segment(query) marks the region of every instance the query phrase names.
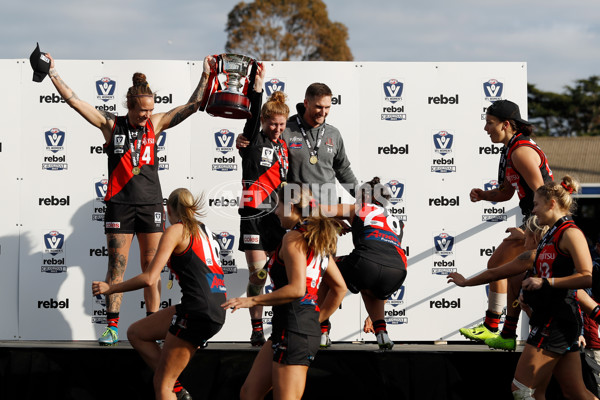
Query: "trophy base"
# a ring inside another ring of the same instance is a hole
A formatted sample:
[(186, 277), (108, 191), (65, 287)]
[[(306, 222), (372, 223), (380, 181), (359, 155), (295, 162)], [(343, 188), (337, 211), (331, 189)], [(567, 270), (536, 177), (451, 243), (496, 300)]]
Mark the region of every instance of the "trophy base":
[(250, 100), (245, 96), (233, 93), (223, 92), (218, 92), (211, 95), (206, 108), (206, 112), (211, 115), (231, 119), (248, 119), (252, 116), (249, 108), (250, 106)]

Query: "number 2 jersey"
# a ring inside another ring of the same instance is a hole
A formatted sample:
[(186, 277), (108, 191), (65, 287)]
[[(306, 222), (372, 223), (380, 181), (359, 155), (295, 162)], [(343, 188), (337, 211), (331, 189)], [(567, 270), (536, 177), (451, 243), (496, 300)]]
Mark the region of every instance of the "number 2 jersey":
[(225, 311), (220, 305), (226, 301), (226, 287), (224, 281), (224, 274), (219, 263), (218, 243), (213, 239), (212, 233), (204, 224), (201, 228), (206, 235), (201, 235), (197, 238), (191, 236), (189, 245), (181, 254), (172, 253), (167, 266), (174, 272), (182, 291), (181, 306), (185, 313), (199, 314), (217, 323), (223, 324), (225, 320)]
[[(313, 251), (309, 249), (306, 261), (306, 291), (304, 296), (289, 303), (278, 305), (272, 307), (273, 313), (272, 324), (274, 333), (279, 332), (283, 329), (298, 333), (315, 336), (320, 335), (319, 310), (317, 303), (318, 296), (317, 293), (323, 275), (327, 268), (329, 260), (328, 256), (323, 256), (315, 255)], [(279, 256), (281, 248), (280, 245), (271, 258), (268, 263), (268, 271), (275, 291), (289, 283), (284, 262)], [(302, 226), (293, 228), (302, 232)]]
[[(115, 121), (110, 142), (104, 145), (104, 151), (108, 157), (108, 171), (109, 175), (106, 195), (104, 200), (116, 203), (133, 204), (157, 204), (163, 201), (158, 172), (158, 161), (156, 137), (152, 123), (149, 119), (142, 131), (139, 127), (133, 127), (126, 116), (118, 116)], [(133, 167), (132, 160), (131, 144), (135, 149), (138, 140), (141, 140), (139, 159), (139, 165), (140, 171), (139, 175), (134, 175), (132, 171)], [(138, 138), (131, 143), (130, 132), (137, 132)]]
[(391, 267), (406, 269), (407, 261), (404, 251), (401, 247), (401, 243), (403, 231), (403, 223), (394, 216), (388, 214), (387, 210), (383, 207), (375, 204), (363, 203), (360, 209), (356, 214), (352, 222), (352, 233), (353, 243), (355, 248), (353, 253), (358, 252), (360, 256), (379, 264)]

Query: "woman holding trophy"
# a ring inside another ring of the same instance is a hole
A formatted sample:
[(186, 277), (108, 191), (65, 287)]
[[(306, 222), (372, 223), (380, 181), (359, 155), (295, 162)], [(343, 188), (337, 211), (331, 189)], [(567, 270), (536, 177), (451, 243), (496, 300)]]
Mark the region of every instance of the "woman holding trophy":
[[(242, 160), (243, 193), (240, 210), (240, 235), (239, 250), (244, 251), (248, 266), (249, 278), (247, 289), (247, 297), (260, 295), (265, 283), (267, 275), (265, 265), (268, 257), (280, 242), (285, 232), (273, 210), (277, 204), (277, 189), (285, 182), (288, 168), (288, 150), (285, 141), (281, 139), (289, 113), (289, 107), (285, 104), (286, 97), (283, 92), (274, 92), (266, 103), (262, 106), (263, 86), (266, 68), (258, 62), (254, 81), (249, 91), (251, 117), (247, 120), (242, 135), (250, 142), (249, 146), (239, 149)], [(257, 305), (249, 309), (252, 327), (251, 342), (252, 346), (262, 346), (265, 342), (262, 323), (263, 305)]]

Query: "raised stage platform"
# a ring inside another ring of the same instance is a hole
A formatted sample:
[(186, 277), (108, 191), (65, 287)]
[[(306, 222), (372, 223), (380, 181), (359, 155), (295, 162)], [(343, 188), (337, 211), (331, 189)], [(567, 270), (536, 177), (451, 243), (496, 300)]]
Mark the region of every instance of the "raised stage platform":
[[(375, 344), (334, 343), (331, 348), (320, 351), (309, 370), (304, 399), (312, 400), (323, 399), (392, 399), (396, 400), (413, 399), (458, 400), (475, 398), (490, 399), (512, 399), (510, 385), (521, 348), (513, 353), (489, 350), (487, 346), (469, 343), (431, 344), (397, 344), (392, 351), (379, 352)], [(118, 400), (153, 399), (152, 373), (128, 342), (124, 341), (113, 347), (99, 347), (96, 342), (0, 342), (0, 399)], [(247, 343), (209, 343), (209, 347), (198, 352), (182, 375), (181, 380), (195, 400), (207, 399), (218, 400), (236, 399), (257, 352)], [(560, 392), (554, 383), (547, 393), (547, 399), (562, 399)]]

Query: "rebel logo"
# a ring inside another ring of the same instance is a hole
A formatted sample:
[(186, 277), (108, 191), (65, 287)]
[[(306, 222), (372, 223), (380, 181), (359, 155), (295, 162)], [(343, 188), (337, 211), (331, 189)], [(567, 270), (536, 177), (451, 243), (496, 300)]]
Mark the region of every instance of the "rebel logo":
[(42, 205), (49, 206), (69, 206), (70, 204), (70, 195), (65, 198), (55, 197), (53, 195), (48, 198), (39, 198), (39, 205), (42, 206)]
[(441, 198), (430, 198), (429, 201), (429, 206), (459, 206), (460, 204), (460, 200), (458, 195), (454, 198), (447, 198), (444, 196), (439, 197)]
[(493, 155), (500, 154), (502, 149), (503, 148), (496, 146), (490, 145), (488, 146), (480, 146), (479, 149), (479, 154)]
[(397, 147), (392, 144), (388, 145), (390, 146), (384, 147), (378, 147), (378, 154), (391, 154), (393, 155), (398, 154), (400, 155), (409, 154), (409, 145), (407, 144), (403, 146)]
[(42, 308), (47, 309), (64, 309), (69, 308), (69, 300), (68, 298), (64, 300), (61, 301), (55, 300), (52, 297), (50, 300), (46, 300), (46, 301), (41, 300), (37, 301), (37, 308), (40, 309)]
[(438, 96), (432, 97), (428, 97), (428, 104), (445, 105), (455, 105), (459, 104), (459, 96), (457, 93), (456, 95), (447, 97), (442, 94)]
[(461, 299), (459, 298), (455, 300), (447, 300), (444, 298), (440, 299), (442, 300), (431, 300), (430, 303), (430, 308), (444, 309), (453, 308), (453, 309), (457, 308), (461, 308)]

